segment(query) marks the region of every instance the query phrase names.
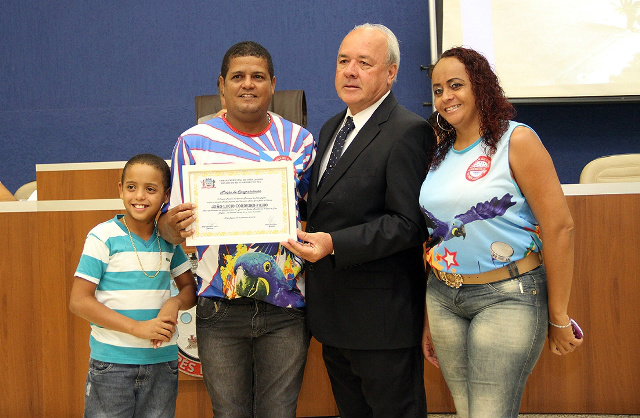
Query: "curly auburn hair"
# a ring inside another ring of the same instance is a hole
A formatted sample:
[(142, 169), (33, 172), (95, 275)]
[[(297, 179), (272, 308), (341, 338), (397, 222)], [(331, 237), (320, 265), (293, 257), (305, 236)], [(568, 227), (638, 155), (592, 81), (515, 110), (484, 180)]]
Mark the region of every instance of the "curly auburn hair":
[[(432, 79), (433, 70), (441, 59), (451, 57), (458, 59), (464, 66), (469, 77), (480, 119), (480, 132), (485, 151), (488, 155), (492, 155), (496, 152), (497, 144), (503, 133), (507, 130), (509, 121), (516, 115), (515, 108), (507, 99), (496, 75), (493, 71), (488, 61), (483, 55), (472, 49), (461, 47), (454, 47), (444, 52), (436, 64), (430, 67), (429, 75)], [(439, 166), (456, 140), (456, 130), (444, 118), (438, 117), (438, 123), (434, 128), (438, 137), (439, 141), (435, 148), (430, 166), (431, 170)]]

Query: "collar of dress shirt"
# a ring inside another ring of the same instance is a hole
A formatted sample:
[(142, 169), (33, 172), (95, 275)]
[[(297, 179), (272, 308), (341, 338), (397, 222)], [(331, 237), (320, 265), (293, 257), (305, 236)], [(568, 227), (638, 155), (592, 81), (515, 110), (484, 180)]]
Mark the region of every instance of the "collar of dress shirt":
[(355, 115), (352, 115), (351, 111), (347, 107), (347, 112), (340, 127), (343, 126), (347, 116), (353, 117), (353, 121), (355, 126), (354, 130), (350, 133), (347, 142), (351, 142), (349, 140), (356, 136), (359, 131), (369, 119), (383, 101), (386, 99), (390, 92), (390, 90), (385, 94), (377, 101), (373, 104), (367, 108), (359, 112)]
[(391, 92), (389, 91), (384, 95), (375, 103), (353, 116), (348, 108), (345, 117), (334, 134), (332, 139), (320, 161), (320, 175), (318, 178), (318, 182), (319, 182), (326, 168), (335, 139), (336, 134), (344, 124), (347, 116), (352, 116), (355, 127), (346, 138), (343, 150), (343, 155), (359, 131), (369, 119), (375, 111), (388, 95)]

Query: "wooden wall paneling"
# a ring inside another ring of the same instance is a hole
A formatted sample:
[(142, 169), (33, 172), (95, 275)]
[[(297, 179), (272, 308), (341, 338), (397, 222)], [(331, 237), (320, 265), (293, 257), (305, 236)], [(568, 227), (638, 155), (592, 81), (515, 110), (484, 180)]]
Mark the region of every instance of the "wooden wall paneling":
[(43, 407), (45, 416), (63, 416), (71, 411), (72, 405), (74, 380), (71, 373), (72, 365), (71, 359), (67, 354), (67, 345), (70, 341), (69, 334), (69, 324), (67, 312), (67, 296), (64, 270), (64, 229), (59, 213), (38, 213), (38, 223), (39, 239), (37, 243), (38, 251), (42, 256), (39, 258), (42, 306), (43, 359), (42, 365), (43, 381)]
[[(580, 369), (580, 390), (574, 390), (573, 396), (581, 401), (568, 402), (568, 410), (577, 411), (581, 408), (586, 412), (616, 414), (640, 414), (640, 398), (632, 394), (640, 392), (640, 369), (637, 365), (640, 349), (636, 332), (640, 329), (640, 319), (637, 308), (640, 297), (640, 274), (638, 260), (640, 249), (640, 221), (637, 216), (640, 205), (640, 195), (636, 195), (582, 196), (568, 199), (576, 224), (576, 246), (582, 249), (576, 253), (572, 303), (578, 313), (586, 338), (579, 354), (585, 361), (576, 361), (575, 367)], [(572, 386), (574, 379), (564, 379), (563, 385)]]
[(637, 332), (640, 328), (640, 316), (636, 313), (640, 298), (640, 273), (637, 262), (640, 251), (640, 222), (638, 215), (640, 195), (567, 196), (567, 200), (575, 222), (574, 238), (576, 247), (575, 268), (569, 312), (580, 324), (585, 333), (585, 341), (577, 351), (567, 356), (555, 356), (546, 347), (527, 385), (521, 412), (561, 413), (636, 414), (640, 412), (640, 375), (637, 360), (640, 356)]
[(302, 417), (333, 416), (338, 416), (338, 411), (337, 406), (334, 399), (328, 375), (322, 357), (321, 344), (316, 340), (313, 337), (310, 342), (302, 387), (299, 396), (297, 410), (297, 416)]
[(43, 255), (40, 261), (42, 289), (43, 311), (42, 331), (43, 337), (43, 401), (45, 416), (81, 416), (83, 411), (85, 384), (88, 369), (90, 325), (87, 321), (71, 313), (68, 309), (68, 302), (75, 272), (87, 233), (97, 224), (111, 218), (117, 211), (53, 212), (40, 212), (38, 225), (40, 238), (39, 251)]
[(122, 172), (122, 168), (115, 168), (111, 169), (87, 170), (45, 171), (36, 171), (36, 176), (38, 192), (38, 200), (68, 200), (91, 199), (115, 199), (119, 198), (119, 194), (117, 185), (120, 181)]
[(640, 205), (640, 194), (630, 195), (592, 196), (575, 198), (571, 206), (577, 220), (576, 244), (582, 248), (576, 255), (576, 273), (574, 277), (575, 301), (582, 313), (582, 323), (586, 336), (585, 345), (587, 358), (579, 367), (587, 369), (582, 390), (583, 408), (591, 412), (615, 414), (640, 414), (640, 398), (636, 394), (640, 392), (640, 367), (637, 362), (640, 357), (640, 347), (637, 333), (640, 328), (640, 317), (637, 312), (640, 299), (640, 273), (638, 259), (640, 252), (640, 221), (638, 217)]
[[(68, 297), (86, 234), (95, 225), (112, 217), (118, 210), (38, 212), (0, 212), (0, 229), (7, 238), (0, 241), (2, 285), (0, 292), (0, 312), (6, 320), (0, 326), (0, 348), (7, 354), (0, 363), (5, 383), (0, 401), (0, 409), (6, 417), (78, 416), (82, 414), (84, 389), (89, 357), (89, 324), (68, 311)], [(558, 357), (545, 350), (526, 387), (521, 412), (631, 414), (640, 412), (640, 374), (636, 365), (640, 352), (636, 332), (640, 327), (640, 318), (636, 310), (640, 299), (638, 262), (640, 226), (637, 216), (640, 194), (620, 195), (567, 196), (575, 224), (576, 259), (570, 313), (584, 328), (586, 339), (581, 348), (571, 355)], [(312, 339), (298, 410), (298, 416), (332, 416), (337, 412), (322, 359), (320, 343)], [(211, 406), (202, 380), (180, 375), (177, 417), (210, 416)], [(429, 412), (453, 412), (452, 402), (439, 370), (425, 363), (425, 380)]]
[(176, 418), (212, 417), (212, 407), (203, 380), (198, 378), (192, 378), (180, 373), (178, 395), (176, 407)]
[(453, 399), (440, 370), (430, 363), (425, 360), (424, 369), (424, 375), (427, 405), (427, 409), (429, 413), (451, 413), (455, 411)]
[[(2, 387), (0, 398), (0, 415), (7, 418), (39, 417), (44, 416), (41, 402), (42, 394), (42, 380), (41, 367), (43, 342), (40, 323), (42, 306), (40, 296), (40, 286), (38, 270), (31, 268), (38, 256), (37, 248), (32, 244), (37, 241), (36, 212), (0, 212), (0, 230), (2, 234), (0, 241), (0, 278), (2, 282), (0, 289), (0, 349), (2, 355), (0, 359), (0, 368)], [(21, 203), (11, 202), (16, 207)]]

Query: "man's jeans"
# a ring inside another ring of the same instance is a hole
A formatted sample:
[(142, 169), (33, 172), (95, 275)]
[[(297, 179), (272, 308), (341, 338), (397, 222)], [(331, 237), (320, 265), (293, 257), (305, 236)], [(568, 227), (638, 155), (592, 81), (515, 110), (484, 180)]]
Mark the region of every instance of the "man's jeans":
[(196, 321), (199, 357), (202, 364), (203, 376), (213, 407), (215, 418), (295, 418), (298, 395), (300, 391), (309, 342), (309, 336), (305, 321), (305, 309), (283, 308), (250, 298), (233, 299), (207, 298), (200, 297), (196, 310)]
[(173, 418), (175, 414), (178, 388), (178, 360), (174, 361), (147, 365), (131, 365), (110, 363), (91, 359), (85, 389), (85, 418)]
[(514, 278), (483, 285), (464, 285), (458, 289), (451, 288), (430, 273), (427, 288), (427, 311), (433, 343), (443, 375), (453, 396), (458, 418), (474, 418), (517, 417), (522, 395), (526, 381), (538, 359), (544, 346), (548, 320), (546, 275), (544, 267), (540, 267)]

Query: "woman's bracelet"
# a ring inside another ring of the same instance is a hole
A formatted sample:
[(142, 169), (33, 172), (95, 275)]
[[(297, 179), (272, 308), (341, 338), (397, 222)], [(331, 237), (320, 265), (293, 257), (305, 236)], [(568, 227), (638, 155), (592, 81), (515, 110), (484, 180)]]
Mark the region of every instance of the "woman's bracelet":
[(550, 321), (547, 322), (554, 327), (559, 328), (567, 328), (571, 326), (571, 321), (566, 325), (562, 326), (554, 323)]

